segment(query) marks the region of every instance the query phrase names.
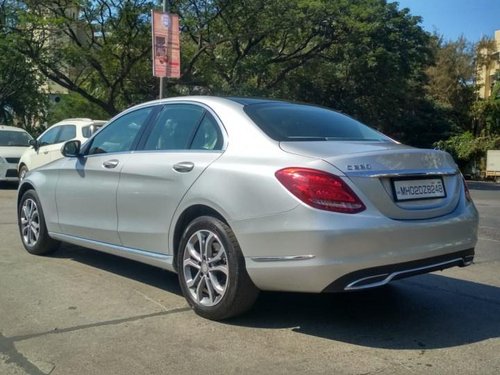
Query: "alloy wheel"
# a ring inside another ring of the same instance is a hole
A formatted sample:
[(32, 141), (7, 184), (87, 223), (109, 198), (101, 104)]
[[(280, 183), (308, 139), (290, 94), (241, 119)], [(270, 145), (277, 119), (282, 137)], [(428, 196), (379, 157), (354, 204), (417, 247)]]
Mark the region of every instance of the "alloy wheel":
[(21, 217), (21, 226), (22, 236), (23, 240), (26, 245), (31, 247), (36, 245), (38, 241), (40, 234), (40, 218), (38, 208), (36, 203), (33, 199), (29, 198), (23, 202), (20, 215)]
[(196, 232), (190, 237), (185, 247), (182, 266), (185, 283), (193, 300), (200, 305), (209, 307), (217, 305), (223, 297), (228, 287), (229, 279), (229, 272), (227, 254), (223, 244), (215, 233), (209, 230), (204, 229)]

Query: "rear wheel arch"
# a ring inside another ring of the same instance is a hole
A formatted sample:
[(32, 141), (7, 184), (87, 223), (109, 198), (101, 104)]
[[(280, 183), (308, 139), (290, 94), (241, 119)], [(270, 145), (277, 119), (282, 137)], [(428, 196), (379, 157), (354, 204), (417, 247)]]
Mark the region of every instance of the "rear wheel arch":
[(179, 247), (182, 235), (189, 224), (194, 220), (199, 217), (204, 216), (210, 216), (216, 218), (220, 220), (224, 223), (229, 226), (228, 222), (223, 215), (216, 210), (208, 206), (199, 204), (191, 206), (185, 209), (179, 217), (175, 225), (173, 237), (173, 253), (174, 257), (173, 261), (173, 265), (177, 272), (177, 256), (179, 252)]

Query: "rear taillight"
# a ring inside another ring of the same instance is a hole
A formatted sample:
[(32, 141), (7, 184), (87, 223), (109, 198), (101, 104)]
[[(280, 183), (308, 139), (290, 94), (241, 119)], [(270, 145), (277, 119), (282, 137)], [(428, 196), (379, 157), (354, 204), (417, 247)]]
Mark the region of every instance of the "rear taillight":
[(276, 178), (294, 195), (306, 204), (319, 209), (349, 214), (358, 213), (366, 209), (365, 205), (361, 201), (345, 182), (337, 176), (318, 170), (303, 168), (286, 168), (280, 170), (275, 173)]
[(467, 185), (465, 178), (462, 175), (462, 178), (464, 189), (465, 196), (467, 201), (472, 202), (472, 198), (470, 194), (470, 192)]

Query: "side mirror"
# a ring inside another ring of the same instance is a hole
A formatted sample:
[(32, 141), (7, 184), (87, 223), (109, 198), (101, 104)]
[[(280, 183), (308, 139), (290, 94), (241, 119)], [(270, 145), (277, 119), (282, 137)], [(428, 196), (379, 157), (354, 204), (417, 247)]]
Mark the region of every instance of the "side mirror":
[(77, 140), (71, 140), (66, 142), (65, 142), (61, 149), (61, 152), (63, 156), (68, 157), (78, 157), (82, 155), (80, 153), (81, 141)]
[(39, 142), (35, 139), (31, 139), (30, 141), (29, 139), (29, 145), (33, 147), (36, 150), (38, 150), (40, 145), (39, 146)]

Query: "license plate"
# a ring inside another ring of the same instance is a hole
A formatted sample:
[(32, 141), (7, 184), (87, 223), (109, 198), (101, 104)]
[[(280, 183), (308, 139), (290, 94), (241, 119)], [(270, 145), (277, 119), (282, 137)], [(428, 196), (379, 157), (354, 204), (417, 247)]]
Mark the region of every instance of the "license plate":
[(442, 178), (430, 178), (426, 179), (403, 179), (393, 180), (393, 190), (396, 201), (420, 200), (425, 199), (429, 199), (442, 198), (446, 197), (446, 193)]

